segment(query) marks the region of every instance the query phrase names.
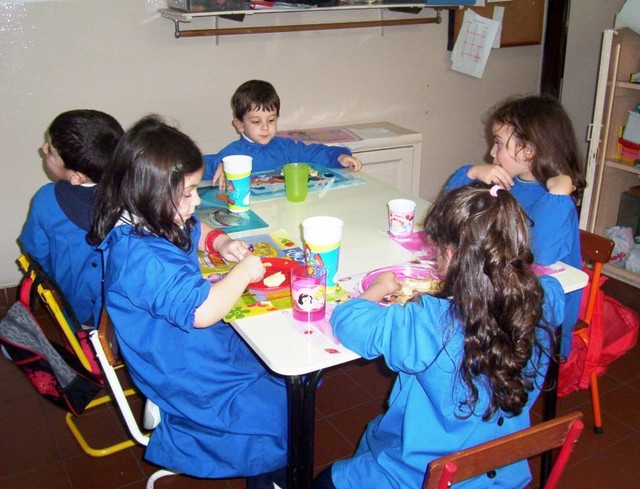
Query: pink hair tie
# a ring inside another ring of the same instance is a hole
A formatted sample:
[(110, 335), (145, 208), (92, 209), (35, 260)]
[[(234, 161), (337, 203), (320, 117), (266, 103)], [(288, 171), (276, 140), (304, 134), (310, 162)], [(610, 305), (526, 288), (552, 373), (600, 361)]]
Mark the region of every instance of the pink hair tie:
[(496, 184), (497, 185), (493, 185), (490, 190), (490, 195), (497, 198), (498, 189), (499, 190), (504, 190), (500, 185)]

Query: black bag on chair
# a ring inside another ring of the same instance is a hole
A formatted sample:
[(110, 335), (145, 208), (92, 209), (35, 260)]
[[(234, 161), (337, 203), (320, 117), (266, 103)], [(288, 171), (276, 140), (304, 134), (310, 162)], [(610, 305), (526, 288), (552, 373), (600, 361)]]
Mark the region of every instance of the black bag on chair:
[[(76, 358), (63, 347), (48, 339), (26, 305), (20, 300), (11, 306), (6, 315), (0, 322), (0, 343), (6, 356), (23, 371), (36, 390), (45, 397), (64, 409), (78, 415), (82, 413), (86, 407), (101, 389), (100, 384), (92, 379), (90, 374), (82, 373), (85, 371)], [(20, 287), (21, 291), (31, 286), (30, 278), (26, 277)], [(22, 298), (27, 294), (20, 294)]]

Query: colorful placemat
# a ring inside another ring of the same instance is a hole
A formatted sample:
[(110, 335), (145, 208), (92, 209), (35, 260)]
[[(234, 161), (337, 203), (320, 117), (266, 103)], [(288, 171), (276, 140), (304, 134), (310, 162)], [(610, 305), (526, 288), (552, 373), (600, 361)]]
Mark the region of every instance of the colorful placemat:
[[(273, 170), (253, 173), (251, 176), (251, 197), (252, 201), (262, 201), (285, 197), (284, 178), (281, 165)], [(327, 184), (332, 180), (331, 187), (336, 188), (346, 187), (364, 184), (364, 180), (356, 177), (352, 173), (347, 170), (328, 168), (324, 166), (311, 163), (312, 171), (309, 178), (308, 189), (310, 193), (322, 191)]]
[[(335, 169), (316, 164), (310, 164), (312, 171), (309, 178), (308, 189), (309, 193), (320, 192), (330, 183), (330, 188), (339, 188), (365, 184), (364, 180), (356, 177), (348, 169)], [(251, 178), (251, 202), (256, 202), (286, 197), (282, 165), (272, 170), (252, 173)], [(217, 186), (205, 185), (198, 188), (198, 192), (203, 202), (199, 207), (197, 211), (204, 211), (209, 208), (219, 209), (227, 207), (225, 194)], [(250, 210), (247, 214), (256, 214)], [(198, 212), (199, 218), (203, 216)]]
[(281, 137), (286, 137), (294, 140), (298, 142), (311, 143), (317, 143), (324, 144), (331, 143), (350, 142), (362, 140), (362, 138), (346, 128), (321, 128), (319, 129), (289, 130), (285, 131), (280, 131), (276, 134)]
[[(275, 287), (271, 289), (258, 288), (246, 290), (224, 319), (228, 322), (277, 310), (291, 309), (290, 288)], [(285, 230), (277, 230), (267, 234), (243, 237), (242, 240), (252, 245), (254, 249), (253, 253), (261, 257), (270, 258), (285, 258), (301, 263), (305, 262), (304, 250), (291, 239)], [(200, 252), (198, 254), (200, 266), (203, 276), (213, 282), (221, 280), (235, 264), (226, 262), (218, 256)], [(327, 302), (334, 302), (346, 299), (349, 295), (341, 287), (337, 287), (332, 290), (327, 291)]]

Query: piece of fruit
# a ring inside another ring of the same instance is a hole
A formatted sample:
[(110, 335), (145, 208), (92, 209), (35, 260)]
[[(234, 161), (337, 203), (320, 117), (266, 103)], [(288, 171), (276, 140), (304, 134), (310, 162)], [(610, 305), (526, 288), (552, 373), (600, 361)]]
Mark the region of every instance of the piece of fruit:
[(263, 279), (263, 283), (268, 287), (275, 287), (280, 285), (284, 282), (286, 278), (284, 274), (282, 272), (278, 272), (276, 273), (271, 275)]

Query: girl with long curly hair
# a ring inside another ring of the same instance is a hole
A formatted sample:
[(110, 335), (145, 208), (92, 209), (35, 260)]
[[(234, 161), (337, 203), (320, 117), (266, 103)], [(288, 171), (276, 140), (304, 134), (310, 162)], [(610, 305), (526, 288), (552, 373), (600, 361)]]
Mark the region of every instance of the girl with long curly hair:
[[(386, 307), (377, 304), (383, 297), (401, 288), (392, 272), (378, 275), (361, 296), (338, 306), (331, 317), (334, 333), (344, 345), (368, 359), (383, 356), (389, 368), (399, 373), (389, 398), (388, 410), (370, 422), (353, 457), (335, 463), (315, 480), (315, 488), (421, 488), (428, 463), (433, 459), (526, 428), (530, 425), (529, 412), (541, 389), (553, 349), (553, 327), (563, 320), (564, 294), (557, 280), (549, 276), (538, 277), (533, 273), (527, 217), (511, 194), (497, 186), (475, 183), (448, 193), (434, 204), (425, 220), (425, 232), (438, 250), (438, 269), (441, 279), (440, 291), (432, 295), (423, 294), (403, 306), (396, 304)], [(528, 465), (525, 461), (498, 470), (492, 479), (484, 475), (460, 485), (466, 488), (524, 487), (531, 478)]]

